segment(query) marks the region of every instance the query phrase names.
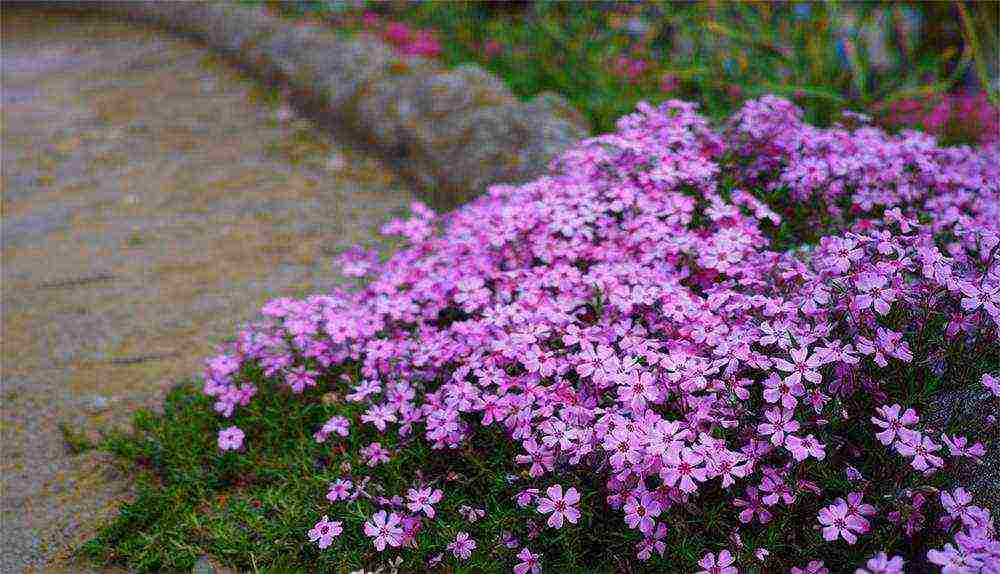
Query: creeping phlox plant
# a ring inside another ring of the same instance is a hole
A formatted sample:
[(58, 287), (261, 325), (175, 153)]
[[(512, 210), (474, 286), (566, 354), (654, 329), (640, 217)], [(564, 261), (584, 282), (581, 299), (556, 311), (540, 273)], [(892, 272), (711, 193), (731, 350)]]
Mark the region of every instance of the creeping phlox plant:
[[(748, 103), (717, 131), (688, 104), (674, 100), (621, 118), (616, 133), (588, 139), (553, 162), (551, 175), (518, 186), (502, 185), (440, 220), (420, 204), (408, 220), (389, 223), (384, 232), (404, 235), (411, 244), (384, 262), (359, 248), (343, 256), (343, 272), (370, 279), (363, 289), (267, 303), (264, 321), (242, 330), (236, 342), (208, 364), (204, 389), (224, 418), (257, 399), (259, 376), (283, 384), (292, 395), (319, 386), (360, 405), (359, 416), (337, 416), (315, 431), (315, 441), (331, 443), (367, 428), (399, 440), (370, 442), (329, 490), (327, 510), (301, 538), (329, 548), (359, 508), (371, 509), (350, 527), (363, 530), (375, 560), (415, 550), (420, 537), (436, 527), (436, 508), (449, 498), (448, 480), (414, 469), (410, 488), (374, 496), (378, 467), (420, 444), (443, 455), (469, 448), (488, 430), (511, 446), (509, 495), (522, 512), (503, 540), (479, 540), (462, 530), (426, 564), (461, 563), (475, 553), (498, 552), (517, 573), (546, 568), (545, 539), (606, 520), (634, 540), (635, 561), (657, 561), (677, 545), (699, 549), (679, 557), (691, 571), (893, 572), (936, 565), (945, 573), (1000, 572), (1000, 548), (994, 519), (950, 473), (954, 465), (986, 455), (983, 429), (970, 425), (938, 429), (921, 419), (937, 392), (976, 386), (1000, 406), (1000, 351), (1000, 146), (943, 148), (930, 136), (910, 131), (891, 137), (855, 114), (831, 129), (803, 124), (801, 112), (786, 100), (766, 97)], [(255, 428), (225, 429), (219, 447), (253, 449)], [(469, 525), (492, 509), (460, 508)]]

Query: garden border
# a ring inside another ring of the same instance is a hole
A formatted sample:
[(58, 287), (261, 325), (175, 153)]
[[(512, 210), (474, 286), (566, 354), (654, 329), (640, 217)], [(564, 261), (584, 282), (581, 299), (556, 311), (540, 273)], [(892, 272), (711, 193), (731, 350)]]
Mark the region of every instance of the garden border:
[(448, 69), (429, 59), (397, 55), (390, 46), (368, 35), (345, 38), (322, 26), (302, 25), (269, 14), (262, 8), (250, 8), (226, 2), (112, 1), (76, 3), (42, 2), (44, 8), (98, 13), (152, 25), (195, 39), (228, 57), (254, 77), (287, 89), (293, 103), (325, 128), (375, 152), (420, 189), (436, 209), (449, 209), (483, 192), (489, 184), (526, 182), (543, 174), (550, 159), (590, 133), (586, 118), (561, 97), (547, 91), (528, 101), (519, 101), (499, 78), (472, 64)]

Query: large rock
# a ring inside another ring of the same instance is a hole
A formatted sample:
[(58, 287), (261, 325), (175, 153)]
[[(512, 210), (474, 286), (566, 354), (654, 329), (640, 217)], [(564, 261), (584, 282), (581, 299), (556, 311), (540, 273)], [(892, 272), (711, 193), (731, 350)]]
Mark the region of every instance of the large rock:
[[(994, 517), (1000, 517), (1000, 420), (1000, 399), (976, 383), (960, 389), (940, 393), (933, 398), (932, 407), (921, 413), (921, 421), (936, 429), (964, 436), (972, 442), (980, 440), (986, 448), (986, 454), (979, 464), (965, 459), (949, 466), (947, 471), (955, 486), (963, 486), (972, 494), (976, 503), (990, 510)], [(956, 459), (948, 459), (950, 463)]]

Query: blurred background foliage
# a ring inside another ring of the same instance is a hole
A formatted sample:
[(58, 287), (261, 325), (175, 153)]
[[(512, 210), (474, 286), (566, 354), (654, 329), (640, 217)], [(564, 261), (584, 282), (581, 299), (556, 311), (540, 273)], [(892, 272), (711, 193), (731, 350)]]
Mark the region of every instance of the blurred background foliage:
[(950, 143), (998, 139), (1000, 93), (998, 33), (1000, 26), (1000, 2), (677, 2), (560, 2), (544, 0), (499, 2), (371, 2), (363, 0), (301, 0), (294, 2), (265, 2), (270, 8), (293, 17), (322, 21), (344, 30), (379, 34), (405, 53), (439, 58), (447, 64), (475, 62), (504, 78), (515, 94), (526, 98), (547, 90), (562, 94), (588, 117), (595, 132), (612, 131), (616, 118), (633, 110), (639, 100), (654, 102), (675, 98), (697, 101), (708, 116), (724, 118), (746, 99), (770, 93), (790, 98), (806, 110), (807, 120), (825, 126), (837, 120), (844, 108), (872, 114), (884, 127), (918, 127), (937, 134)]

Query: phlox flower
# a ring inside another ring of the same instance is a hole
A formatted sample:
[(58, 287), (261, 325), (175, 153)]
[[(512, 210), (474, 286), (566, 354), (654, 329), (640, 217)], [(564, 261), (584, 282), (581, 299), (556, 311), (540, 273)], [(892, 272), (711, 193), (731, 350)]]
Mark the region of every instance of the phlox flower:
[(876, 434), (876, 438), (884, 445), (889, 445), (898, 439), (904, 441), (911, 439), (915, 432), (907, 427), (914, 424), (919, 420), (914, 409), (907, 409), (901, 414), (902, 407), (897, 404), (889, 406), (881, 406), (876, 409), (881, 418), (871, 417), (872, 422), (885, 430)]
[(665, 524), (660, 523), (652, 534), (644, 537), (636, 546), (638, 559), (644, 561), (650, 559), (654, 550), (662, 557), (666, 549), (666, 545), (665, 540), (667, 532), (667, 528)]
[(770, 409), (765, 412), (765, 417), (769, 422), (759, 424), (757, 428), (758, 432), (765, 436), (770, 436), (771, 443), (777, 447), (783, 444), (786, 436), (800, 429), (799, 423), (792, 418), (795, 411), (788, 409)]
[(827, 569), (822, 561), (813, 560), (808, 563), (805, 568), (792, 567), (789, 574), (829, 574), (829, 570)]
[(983, 565), (981, 560), (964, 552), (960, 549), (956, 549), (951, 543), (947, 543), (942, 550), (933, 549), (927, 552), (927, 558), (931, 563), (941, 566), (941, 570), (942, 574), (970, 574), (978, 572)]
[(474, 539), (471, 538), (467, 532), (458, 532), (454, 541), (448, 544), (447, 548), (452, 552), (455, 557), (464, 560), (469, 558), (476, 547), (476, 543)]
[(630, 495), (625, 505), (625, 519), (630, 528), (637, 529), (644, 534), (649, 535), (653, 533), (655, 524), (655, 518), (660, 515), (661, 507), (657, 499), (653, 493), (643, 491), (634, 493)]
[(320, 549), (324, 549), (328, 547), (332, 544), (333, 539), (342, 533), (342, 523), (339, 521), (329, 521), (328, 516), (324, 515), (320, 521), (311, 529), (308, 532), (309, 541), (316, 542)]
[(485, 515), (485, 510), (481, 508), (475, 508), (462, 504), (458, 510), (459, 514), (469, 522), (474, 524), (476, 522)]
[(332, 483), (326, 496), (327, 500), (334, 502), (341, 500), (346, 500), (350, 498), (350, 492), (353, 486), (352, 481), (345, 479), (338, 479)]
[(903, 574), (903, 568), (904, 560), (899, 556), (895, 556), (890, 559), (885, 552), (880, 552), (866, 562), (866, 567), (857, 569), (854, 574)]
[(217, 441), (219, 449), (223, 451), (234, 450), (238, 450), (242, 448), (245, 436), (244, 432), (236, 426), (232, 426), (219, 431)]
[(541, 570), (539, 560), (542, 554), (533, 554), (527, 547), (523, 547), (517, 556), (521, 561), (513, 567), (514, 574), (540, 574)]
[(361, 454), (367, 461), (367, 465), (370, 467), (375, 467), (381, 464), (388, 462), (390, 459), (389, 453), (383, 448), (381, 444), (376, 441), (361, 449)]
[(429, 518), (434, 518), (435, 514), (435, 510), (432, 506), (441, 500), (443, 494), (440, 489), (423, 488), (419, 490), (410, 489), (407, 496), (410, 502), (406, 505), (408, 509), (414, 512), (422, 512)]
[(822, 461), (825, 457), (825, 446), (818, 441), (812, 433), (803, 439), (793, 435), (788, 435), (785, 442), (785, 446), (792, 455), (795, 460), (801, 462), (810, 456)]
[(738, 574), (738, 569), (732, 565), (735, 563), (735, 559), (728, 550), (723, 550), (717, 554), (709, 553), (705, 554), (697, 563), (705, 570), (700, 570), (695, 574)]
[(751, 486), (746, 489), (746, 498), (738, 498), (734, 499), (733, 503), (736, 507), (745, 509), (740, 512), (739, 517), (740, 521), (744, 523), (750, 523), (756, 516), (757, 520), (763, 524), (769, 522), (772, 518), (770, 511), (766, 508), (756, 487)]
[(822, 377), (819, 372), (814, 370), (823, 365), (823, 358), (818, 354), (813, 354), (810, 356), (807, 348), (790, 349), (792, 361), (790, 362), (783, 358), (774, 358), (774, 364), (777, 369), (790, 373), (783, 379), (787, 384), (792, 385), (801, 384), (802, 380), (804, 379), (814, 384), (818, 384), (822, 381)]
[(969, 446), (968, 441), (965, 437), (956, 435), (952, 438), (947, 435), (942, 433), (941, 438), (949, 450), (950, 455), (954, 457), (966, 457), (974, 459), (978, 459), (985, 455), (986, 450), (982, 443), (977, 442)]
[(384, 510), (380, 510), (373, 515), (364, 525), (364, 531), (366, 535), (372, 538), (376, 550), (383, 551), (387, 546), (398, 547), (402, 545), (404, 532), (400, 526), (401, 520), (397, 514), (393, 513), (388, 513)]
[(860, 292), (854, 300), (856, 307), (865, 310), (871, 308), (881, 315), (888, 314), (892, 302), (895, 298), (896, 293), (894, 289), (887, 287), (888, 280), (884, 275), (873, 273), (868, 273), (863, 275), (855, 282)]
[(572, 487), (564, 493), (561, 485), (553, 485), (546, 490), (547, 498), (540, 498), (537, 509), (540, 514), (550, 514), (547, 523), (550, 527), (560, 529), (566, 519), (576, 525), (581, 513), (573, 506), (580, 501), (580, 496), (576, 489)]
[(776, 373), (771, 373), (769, 377), (764, 380), (764, 387), (763, 398), (769, 403), (775, 403), (780, 401), (781, 405), (787, 409), (794, 409), (797, 403), (796, 397), (804, 395), (806, 391), (803, 385), (799, 382), (791, 384), (781, 379)]
[(988, 389), (992, 392), (995, 397), (1000, 397), (1000, 377), (989, 375), (991, 374), (985, 373), (981, 379), (981, 383)]
[(332, 434), (337, 434), (343, 437), (348, 437), (350, 422), (347, 418), (338, 415), (332, 417), (313, 435), (317, 443), (323, 443)]
[(925, 471), (931, 468), (938, 467), (942, 467), (944, 463), (943, 459), (933, 453), (942, 447), (935, 443), (928, 437), (919, 433), (915, 432), (905, 440), (894, 443), (897, 452), (907, 457), (912, 457), (911, 466), (919, 471)]
[(691, 493), (698, 489), (695, 481), (704, 482), (707, 478), (707, 470), (703, 465), (706, 458), (701, 454), (689, 448), (683, 448), (679, 450), (670, 451), (666, 454), (663, 467), (660, 471), (660, 476), (666, 486), (672, 486), (678, 484), (680, 489), (686, 493)]
[(828, 541), (834, 541), (841, 537), (849, 544), (854, 544), (857, 540), (856, 532), (863, 532), (867, 530), (867, 524), (861, 517), (850, 513), (845, 502), (841, 501), (819, 510), (818, 519), (822, 527), (823, 538)]

